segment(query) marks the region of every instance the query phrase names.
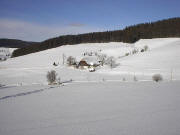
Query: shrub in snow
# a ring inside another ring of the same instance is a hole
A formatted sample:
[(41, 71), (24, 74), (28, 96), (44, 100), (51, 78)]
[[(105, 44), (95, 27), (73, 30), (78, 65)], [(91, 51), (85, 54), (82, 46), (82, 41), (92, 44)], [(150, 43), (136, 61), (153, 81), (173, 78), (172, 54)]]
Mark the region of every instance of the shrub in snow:
[(134, 79), (133, 77), (134, 81), (138, 81), (137, 77), (134, 75)]
[(142, 49), (141, 48), (141, 52), (144, 52), (146, 50)]
[(69, 66), (74, 65), (76, 65), (76, 59), (74, 57), (70, 56), (67, 58), (67, 63)]
[(130, 53), (125, 53), (125, 56), (128, 56), (129, 54)]
[(152, 76), (152, 80), (158, 82), (163, 80), (163, 78), (161, 74), (155, 74)]
[(106, 61), (106, 65), (108, 65), (112, 68), (115, 68), (117, 65), (114, 57), (112, 56), (110, 57), (108, 57)]
[(148, 51), (149, 48), (146, 44), (144, 47), (144, 51)]
[(138, 50), (137, 49), (133, 49), (132, 52), (132, 54), (134, 54), (138, 53)]
[(98, 55), (98, 58), (100, 62), (100, 63), (102, 67), (105, 63), (107, 58), (107, 55), (103, 54), (102, 55)]
[(58, 66), (58, 64), (54, 62), (53, 65), (54, 66)]
[(123, 77), (122, 81), (126, 81), (126, 78)]
[(60, 85), (64, 83), (61, 82), (61, 78), (59, 76), (57, 79), (57, 84)]
[(52, 70), (50, 71), (48, 71), (46, 76), (47, 78), (47, 80), (49, 84), (53, 84), (56, 83), (57, 74), (56, 71)]

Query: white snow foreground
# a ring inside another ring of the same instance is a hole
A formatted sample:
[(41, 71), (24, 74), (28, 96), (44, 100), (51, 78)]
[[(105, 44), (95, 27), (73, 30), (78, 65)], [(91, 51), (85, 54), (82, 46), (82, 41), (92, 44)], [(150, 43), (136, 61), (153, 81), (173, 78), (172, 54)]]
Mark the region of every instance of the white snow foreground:
[[(163, 82), (159, 83), (153, 82), (129, 82), (125, 83), (113, 82), (89, 83), (72, 83), (68, 85), (52, 88), (48, 86), (33, 85), (31, 86), (7, 87), (0, 88), (0, 93), (1, 97), (10, 97), (8, 98), (0, 98), (0, 134), (3, 135), (74, 135), (145, 135), (180, 135), (180, 89), (179, 91), (180, 85), (179, 81), (175, 82)], [(43, 90), (35, 93), (30, 93), (30, 92), (35, 90)], [(29, 92), (28, 94), (21, 95), (20, 93)], [(14, 97), (11, 95), (19, 95)]]

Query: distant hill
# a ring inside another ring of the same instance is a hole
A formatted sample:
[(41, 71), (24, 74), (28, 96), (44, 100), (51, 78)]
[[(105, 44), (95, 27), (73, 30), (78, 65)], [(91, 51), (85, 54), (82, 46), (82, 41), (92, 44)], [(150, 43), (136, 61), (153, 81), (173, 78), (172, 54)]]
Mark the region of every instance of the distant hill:
[(14, 39), (0, 39), (0, 47), (13, 48), (21, 48), (26, 47), (30, 45), (37, 44), (37, 42), (31, 42), (25, 41)]
[(172, 19), (168, 19), (155, 22), (144, 23), (131, 26), (124, 28), (126, 29), (113, 31), (98, 32), (90, 33), (75, 35), (67, 35), (54, 38), (46, 40), (42, 42), (25, 47), (14, 51), (12, 57), (15, 57), (24, 55), (52, 48), (58, 47), (64, 45), (70, 45), (84, 43), (91, 43), (120, 42), (133, 43), (139, 40), (140, 39), (163, 38), (174, 37), (180, 37), (180, 18), (170, 18)]

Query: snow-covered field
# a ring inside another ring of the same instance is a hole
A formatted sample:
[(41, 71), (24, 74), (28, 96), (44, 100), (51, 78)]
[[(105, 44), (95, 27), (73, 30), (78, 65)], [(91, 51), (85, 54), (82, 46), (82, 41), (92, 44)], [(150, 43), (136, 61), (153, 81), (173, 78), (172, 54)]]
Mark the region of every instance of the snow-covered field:
[(5, 98), (0, 98), (0, 134), (3, 135), (75, 135), (180, 135), (180, 88), (180, 81), (175, 81), (173, 82), (163, 82), (159, 83), (153, 82), (109, 82), (73, 83), (62, 86), (54, 86), (55, 88), (48, 86), (43, 86), (37, 85), (27, 86), (9, 87), (0, 89), (0, 95)]
[[(0, 84), (4, 86), (0, 86), (0, 135), (53, 135), (59, 134), (66, 135), (119, 135), (148, 135), (179, 135), (180, 133), (180, 68), (180, 38), (164, 38), (162, 39), (142, 39), (134, 44), (120, 43), (116, 42), (108, 43), (97, 43), (89, 44), (69, 45), (51, 49), (15, 58), (8, 59), (7, 61), (0, 62)], [(63, 64), (63, 55), (67, 56), (72, 56), (79, 60), (83, 58), (83, 54), (87, 52), (91, 52), (115, 57), (116, 62), (118, 66), (112, 69), (108, 66), (104, 66), (98, 69), (94, 72), (90, 72), (86, 70), (75, 69)], [(56, 71), (64, 84), (64, 86), (60, 85), (51, 86), (47, 86), (46, 73), (52, 69)], [(163, 75), (163, 82), (157, 83), (152, 81), (152, 75), (157, 73)], [(148, 50), (144, 52), (139, 52), (135, 54), (131, 54), (134, 49), (141, 50), (144, 46), (148, 46)], [(53, 66), (54, 62), (60, 64), (57, 66)], [(134, 76), (139, 80), (134, 82)], [(125, 56), (128, 52), (129, 56)]]
[[(0, 83), (2, 84), (15, 85), (21, 83), (30, 85), (35, 83), (42, 84), (47, 84), (46, 77), (47, 71), (54, 69), (58, 73), (62, 80), (66, 81), (71, 79), (75, 81), (93, 81), (112, 80), (116, 80), (121, 81), (124, 77), (128, 81), (133, 81), (134, 76), (136, 76), (138, 80), (152, 80), (152, 75), (158, 73), (162, 74), (164, 80), (180, 80), (180, 38), (165, 38), (161, 39), (144, 39), (139, 41), (134, 44), (121, 43), (117, 42), (109, 43), (97, 43), (89, 44), (69, 45), (51, 49), (40, 52), (27, 55), (15, 58), (9, 59), (6, 61), (0, 63)], [(90, 73), (89, 71), (73, 69), (72, 67), (68, 67), (65, 65), (63, 65), (63, 54), (67, 57), (72, 56), (79, 60), (83, 57), (84, 52), (94, 52), (106, 54), (106, 55), (115, 57), (116, 61), (119, 65), (115, 68), (111, 69), (112, 68), (106, 66), (98, 69), (96, 72)], [(142, 53), (140, 52), (136, 54), (124, 57), (125, 54), (130, 52), (134, 49), (142, 49), (146, 44), (150, 49), (147, 51)], [(54, 62), (59, 63), (57, 67), (52, 66)]]

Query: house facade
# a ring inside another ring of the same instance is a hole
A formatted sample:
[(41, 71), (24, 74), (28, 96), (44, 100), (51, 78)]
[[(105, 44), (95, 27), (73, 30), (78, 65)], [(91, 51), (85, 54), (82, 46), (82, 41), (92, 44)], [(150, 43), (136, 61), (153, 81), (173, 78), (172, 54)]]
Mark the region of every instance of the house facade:
[(79, 68), (84, 69), (92, 69), (93, 67), (93, 69), (98, 66), (100, 65), (99, 60), (97, 57), (91, 56), (87, 56), (89, 57), (85, 57), (81, 59), (78, 65)]

